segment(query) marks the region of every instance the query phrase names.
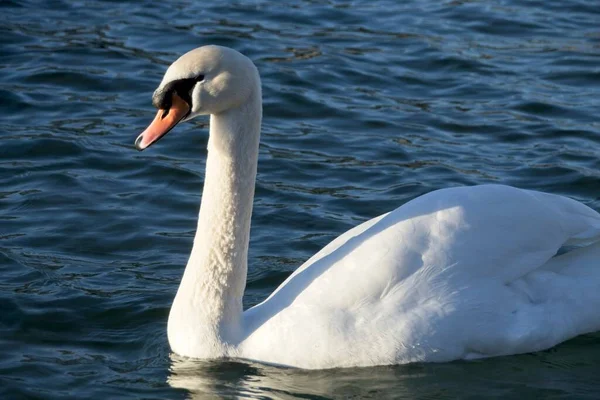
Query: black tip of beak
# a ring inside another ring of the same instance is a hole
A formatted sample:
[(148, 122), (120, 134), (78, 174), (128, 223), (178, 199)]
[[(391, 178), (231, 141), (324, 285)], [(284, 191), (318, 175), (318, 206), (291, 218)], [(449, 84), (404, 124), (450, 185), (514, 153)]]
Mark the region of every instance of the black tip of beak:
[(140, 145), (142, 139), (142, 135), (139, 135), (135, 141), (135, 148), (140, 152), (144, 150)]

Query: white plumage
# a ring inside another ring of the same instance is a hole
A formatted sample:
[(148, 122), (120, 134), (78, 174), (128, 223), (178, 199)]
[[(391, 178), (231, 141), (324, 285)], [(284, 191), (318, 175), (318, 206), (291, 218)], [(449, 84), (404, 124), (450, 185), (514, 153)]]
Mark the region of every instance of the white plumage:
[[(248, 244), (262, 113), (260, 79), (252, 62), (234, 50), (208, 45), (185, 54), (169, 68), (158, 91), (165, 89), (174, 80), (204, 77), (191, 89), (188, 120), (200, 114), (211, 114), (206, 177), (194, 246), (171, 310), (168, 327), (169, 342), (176, 354), (204, 358), (235, 357), (276, 364), (306, 368), (351, 367), (416, 362), (437, 362), (530, 352), (545, 349), (578, 335), (600, 329), (600, 243), (600, 215), (583, 204), (564, 197), (498, 185), (488, 185), (438, 190), (413, 200), (391, 212), (363, 223), (340, 236), (300, 267), (264, 302), (242, 313), (242, 298), (246, 280)], [(575, 250), (556, 256), (562, 246), (577, 246)]]

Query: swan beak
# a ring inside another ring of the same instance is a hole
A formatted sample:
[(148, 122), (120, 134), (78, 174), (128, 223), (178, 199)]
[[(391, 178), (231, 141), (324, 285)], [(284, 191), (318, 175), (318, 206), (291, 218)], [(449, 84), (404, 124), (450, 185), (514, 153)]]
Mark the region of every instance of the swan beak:
[(154, 119), (151, 123), (137, 138), (135, 142), (135, 146), (138, 151), (142, 151), (157, 141), (166, 134), (185, 117), (190, 113), (190, 106), (180, 97), (175, 93), (173, 93), (171, 107), (167, 109), (159, 109)]

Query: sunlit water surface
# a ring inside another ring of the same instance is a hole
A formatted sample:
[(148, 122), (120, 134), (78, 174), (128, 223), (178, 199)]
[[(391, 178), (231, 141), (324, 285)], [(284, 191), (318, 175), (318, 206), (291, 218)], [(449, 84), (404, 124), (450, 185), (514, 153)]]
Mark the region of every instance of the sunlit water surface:
[(168, 64), (185, 51), (210, 42), (235, 48), (254, 59), (263, 77), (264, 120), (250, 252), (246, 307), (260, 302), (306, 259), (343, 231), (434, 189), (494, 182), (567, 195), (599, 210), (600, 132), (600, 6), (593, 1), (273, 1), (0, 1), (0, 310), (0, 399), (243, 397), (247, 398), (551, 398), (598, 399), (600, 394), (600, 334), (583, 336), (545, 352), (481, 361), (307, 372), (231, 361), (194, 362), (171, 355), (166, 338), (166, 318), (191, 247), (203, 179), (207, 119), (184, 124), (153, 148), (141, 154), (132, 149), (134, 138), (155, 115), (149, 99)]

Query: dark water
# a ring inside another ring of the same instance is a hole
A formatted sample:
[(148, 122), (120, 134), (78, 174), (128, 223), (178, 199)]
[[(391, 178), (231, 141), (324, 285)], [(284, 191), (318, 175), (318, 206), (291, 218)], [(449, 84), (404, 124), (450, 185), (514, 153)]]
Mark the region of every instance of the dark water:
[(300, 264), (337, 235), (360, 222), (437, 188), (495, 182), (568, 195), (600, 210), (600, 4), (597, 0), (514, 1), (220, 1), (204, 2), (42, 1), (6, 0), (0, 4), (0, 399), (244, 397), (248, 398), (598, 398), (600, 394), (600, 334), (583, 336), (546, 352), (483, 361), (309, 372), (233, 362), (187, 362), (171, 355), (166, 338), (166, 318), (191, 246), (203, 178), (206, 141), (206, 119), (183, 125), (150, 150), (139, 154), (133, 148), (134, 138), (155, 114), (149, 100), (167, 65), (185, 51), (210, 42), (235, 48), (252, 57), (262, 74), (265, 112), (252, 234), (246, 306), (260, 302)]

